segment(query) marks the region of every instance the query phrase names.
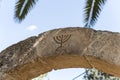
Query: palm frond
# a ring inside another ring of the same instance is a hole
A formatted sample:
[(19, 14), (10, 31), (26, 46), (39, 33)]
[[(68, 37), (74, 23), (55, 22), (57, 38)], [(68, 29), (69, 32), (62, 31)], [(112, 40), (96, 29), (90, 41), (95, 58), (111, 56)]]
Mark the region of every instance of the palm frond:
[(93, 26), (94, 26), (98, 18), (103, 7), (103, 6), (107, 0), (88, 0), (86, 1), (85, 12), (84, 10), (85, 14), (84, 20), (85, 26), (83, 26), (89, 28)]
[(17, 21), (18, 19), (18, 22), (21, 22), (26, 16), (31, 9), (36, 3), (38, 0), (19, 0), (16, 2), (15, 11), (15, 16), (14, 16)]

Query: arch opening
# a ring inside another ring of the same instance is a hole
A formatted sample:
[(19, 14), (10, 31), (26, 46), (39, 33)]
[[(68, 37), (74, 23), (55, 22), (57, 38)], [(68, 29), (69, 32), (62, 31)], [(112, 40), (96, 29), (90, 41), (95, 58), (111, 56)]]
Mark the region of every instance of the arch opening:
[[(15, 73), (8, 74), (11, 75), (13, 77), (14, 77), (18, 78), (22, 80), (24, 79), (28, 80), (36, 77), (40, 75), (41, 74), (47, 73), (48, 72), (52, 70), (53, 69), (55, 70), (69, 68), (93, 68), (93, 67), (99, 70), (110, 74), (110, 73), (114, 75), (113, 73), (117, 74), (115, 75), (118, 76), (120, 75), (115, 73), (120, 69), (118, 68), (120, 67), (115, 67), (111, 64), (107, 63), (107, 62), (91, 56), (85, 56), (87, 57), (83, 56), (67, 55), (63, 55), (65, 56), (53, 57), (49, 57), (42, 59), (38, 59), (34, 61), (32, 61), (26, 64), (21, 66), (20, 68), (20, 66), (13, 71)], [(15, 70), (18, 69), (18, 71)], [(88, 61), (89, 59), (89, 63)]]

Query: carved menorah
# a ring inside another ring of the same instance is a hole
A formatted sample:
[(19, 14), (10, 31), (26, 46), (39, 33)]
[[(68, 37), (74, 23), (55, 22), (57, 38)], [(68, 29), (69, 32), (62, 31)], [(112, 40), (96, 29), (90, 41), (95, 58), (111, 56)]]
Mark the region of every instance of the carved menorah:
[(56, 43), (60, 44), (59, 48), (60, 47), (64, 46), (63, 45), (64, 42), (65, 44), (66, 40), (67, 42), (69, 38), (70, 40), (71, 34), (61, 34), (63, 35), (59, 35), (52, 38), (54, 39)]

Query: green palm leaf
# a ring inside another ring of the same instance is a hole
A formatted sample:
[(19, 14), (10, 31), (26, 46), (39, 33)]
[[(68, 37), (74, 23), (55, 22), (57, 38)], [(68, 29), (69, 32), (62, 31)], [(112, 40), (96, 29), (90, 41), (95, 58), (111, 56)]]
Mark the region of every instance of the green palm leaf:
[(36, 3), (38, 0), (19, 0), (16, 2), (15, 11), (15, 19), (19, 21), (20, 22), (24, 19), (30, 10)]
[(86, 3), (85, 9), (84, 13), (85, 11), (84, 15), (85, 15), (84, 19), (85, 27), (91, 28), (90, 27), (94, 26), (95, 22), (96, 24), (97, 18), (98, 18), (103, 6), (107, 0), (87, 0)]

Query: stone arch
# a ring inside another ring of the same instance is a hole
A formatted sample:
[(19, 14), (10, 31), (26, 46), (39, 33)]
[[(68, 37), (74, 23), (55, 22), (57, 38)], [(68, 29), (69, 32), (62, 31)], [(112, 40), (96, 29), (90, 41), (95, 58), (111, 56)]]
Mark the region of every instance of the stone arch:
[(100, 70), (113, 75), (120, 77), (120, 33), (116, 33), (105, 31), (98, 31), (91, 29), (77, 27), (75, 28), (65, 28), (57, 29), (45, 32), (37, 36), (34, 36), (27, 39), (11, 46), (7, 48), (0, 53), (0, 80), (28, 80), (33, 78), (39, 75), (47, 72), (52, 70), (53, 69), (73, 68), (92, 68), (94, 67)]

